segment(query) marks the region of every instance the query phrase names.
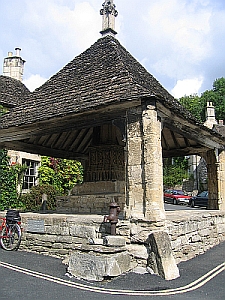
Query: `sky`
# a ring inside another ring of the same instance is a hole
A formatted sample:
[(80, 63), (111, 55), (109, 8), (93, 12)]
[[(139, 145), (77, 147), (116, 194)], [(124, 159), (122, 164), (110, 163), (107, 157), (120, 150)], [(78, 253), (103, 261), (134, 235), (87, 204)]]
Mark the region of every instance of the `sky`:
[[(185, 95), (198, 94), (211, 89), (215, 79), (225, 77), (225, 0), (114, 0), (118, 14), (116, 21), (117, 38), (120, 42), (176, 99)], [(102, 28), (102, 17), (99, 12), (102, 7), (104, 0), (49, 0), (42, 1), (38, 0), (0, 0), (0, 61), (3, 66), (3, 61), (10, 51), (14, 53), (16, 47), (21, 48), (21, 57), (26, 61), (24, 69), (23, 83), (32, 91), (43, 83), (81, 53), (97, 41), (101, 36), (100, 32)]]

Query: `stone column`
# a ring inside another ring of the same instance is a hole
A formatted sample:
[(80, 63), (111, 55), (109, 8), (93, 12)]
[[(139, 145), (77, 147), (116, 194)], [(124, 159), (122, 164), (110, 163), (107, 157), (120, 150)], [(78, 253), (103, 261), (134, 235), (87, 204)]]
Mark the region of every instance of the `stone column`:
[(143, 103), (142, 111), (143, 133), (143, 154), (142, 167), (144, 171), (144, 186), (145, 208), (145, 219), (155, 222), (159, 222), (164, 221), (165, 217), (164, 203), (163, 198), (163, 166), (162, 157), (161, 134), (161, 122), (158, 117), (156, 108), (155, 101), (148, 101), (148, 103)]
[(165, 215), (163, 197), (163, 174), (162, 159), (161, 136), (161, 123), (157, 116), (155, 103), (153, 100), (153, 103), (143, 104), (143, 106), (128, 111), (127, 120), (127, 198), (128, 212), (127, 216), (139, 219), (155, 222), (159, 222), (164, 221)]
[(203, 156), (205, 159), (207, 164), (208, 182), (209, 199), (208, 202), (208, 209), (218, 209), (218, 178), (217, 165), (218, 167), (216, 155), (214, 150), (208, 150)]
[(225, 151), (221, 151), (219, 154), (218, 159), (218, 166), (217, 170), (218, 176), (218, 206), (219, 210), (225, 210)]
[(131, 218), (140, 219), (144, 219), (144, 200), (143, 187), (142, 150), (142, 130), (141, 119), (142, 113), (141, 106), (137, 108), (133, 108), (127, 111), (127, 134), (126, 157), (126, 198), (127, 208), (126, 217)]

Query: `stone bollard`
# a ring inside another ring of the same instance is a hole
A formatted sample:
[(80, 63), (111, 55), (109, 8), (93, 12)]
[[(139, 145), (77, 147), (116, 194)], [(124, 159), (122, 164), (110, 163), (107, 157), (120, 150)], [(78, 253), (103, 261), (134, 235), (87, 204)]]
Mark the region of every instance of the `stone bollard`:
[(43, 194), (42, 196), (42, 200), (41, 211), (45, 212), (47, 207), (47, 194)]
[(148, 264), (147, 262), (148, 268), (149, 268), (156, 274), (157, 274), (161, 277), (166, 280), (171, 280), (175, 279), (179, 277), (179, 270), (176, 264), (175, 260), (173, 256), (170, 238), (167, 232), (159, 231), (158, 232), (154, 232), (150, 234), (147, 241), (149, 245), (149, 251)]

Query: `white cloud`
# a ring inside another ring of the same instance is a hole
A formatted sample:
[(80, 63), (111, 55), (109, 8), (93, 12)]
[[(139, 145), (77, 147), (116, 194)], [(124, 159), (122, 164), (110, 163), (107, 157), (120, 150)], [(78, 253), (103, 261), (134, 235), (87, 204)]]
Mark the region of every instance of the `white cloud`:
[(25, 66), (24, 74), (25, 78), (29, 74), (41, 74), (45, 77), (50, 77), (76, 56), (86, 49), (100, 37), (101, 23), (101, 18), (99, 12), (94, 8), (92, 4), (86, 1), (69, 1), (59, 0), (37, 1), (24, 0), (26, 4), (20, 18), (20, 23), (22, 35), (20, 47), (22, 48), (24, 57), (27, 62)]
[(189, 77), (195, 76), (194, 66), (205, 59), (210, 56), (212, 48), (210, 41), (210, 37), (211, 31), (210, 22), (212, 14), (212, 7), (207, 5), (208, 1), (172, 0), (154, 0), (149, 3), (148, 8), (144, 18), (146, 33), (148, 41), (151, 41), (151, 46), (155, 56), (153, 59), (154, 61), (152, 65), (155, 71), (162, 75), (167, 76), (176, 80), (181, 77)]
[(192, 78), (194, 79), (190, 79), (178, 80), (174, 88), (172, 89), (171, 94), (176, 98), (180, 98), (186, 95), (186, 96), (194, 94), (198, 94), (203, 82), (203, 78)]
[(44, 83), (47, 79), (42, 77), (38, 74), (34, 75), (32, 75), (27, 79), (23, 81), (24, 85), (26, 85), (27, 88), (31, 91), (33, 91)]
[[(116, 22), (117, 37), (127, 50), (143, 64), (147, 70), (163, 84), (168, 91), (174, 87), (174, 82), (183, 81), (183, 79), (204, 78), (200, 92), (211, 88), (213, 81), (217, 78), (224, 76), (225, 64), (224, 48), (225, 44), (225, 0), (144, 0), (140, 1), (134, 0), (115, 0), (114, 2), (119, 13)], [(26, 60), (23, 78), (28, 79), (31, 74), (39, 74), (44, 78), (49, 78), (75, 57), (88, 48), (100, 37), (101, 23), (101, 17), (99, 11), (104, 0), (60, 0), (49, 0), (45, 1), (35, 0), (16, 0), (10, 1), (0, 0), (1, 4), (0, 17), (0, 26), (5, 29), (0, 32), (0, 58), (2, 62), (8, 51), (12, 51), (17, 46), (22, 48), (21, 56)]]
[(64, 5), (62, 1), (59, 2), (51, 0), (45, 1), (37, 1), (34, 7), (33, 1), (26, 1), (27, 7), (22, 19), (25, 26), (29, 26), (29, 30), (30, 30), (38, 34), (38, 38), (45, 42), (49, 47), (52, 41), (54, 46), (57, 44), (58, 48), (52, 50), (56, 53), (60, 51), (58, 49), (70, 50), (78, 47), (79, 51), (85, 49), (89, 46), (91, 42), (95, 41), (97, 36), (99, 35), (101, 20), (99, 13), (86, 1), (74, 1), (73, 9), (67, 5)]

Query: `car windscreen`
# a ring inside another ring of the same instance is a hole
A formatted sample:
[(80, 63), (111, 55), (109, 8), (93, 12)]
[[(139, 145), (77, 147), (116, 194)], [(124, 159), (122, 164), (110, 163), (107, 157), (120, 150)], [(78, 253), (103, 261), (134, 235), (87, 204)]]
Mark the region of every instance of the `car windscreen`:
[(176, 195), (184, 195), (184, 192), (182, 191), (173, 191), (173, 194)]

